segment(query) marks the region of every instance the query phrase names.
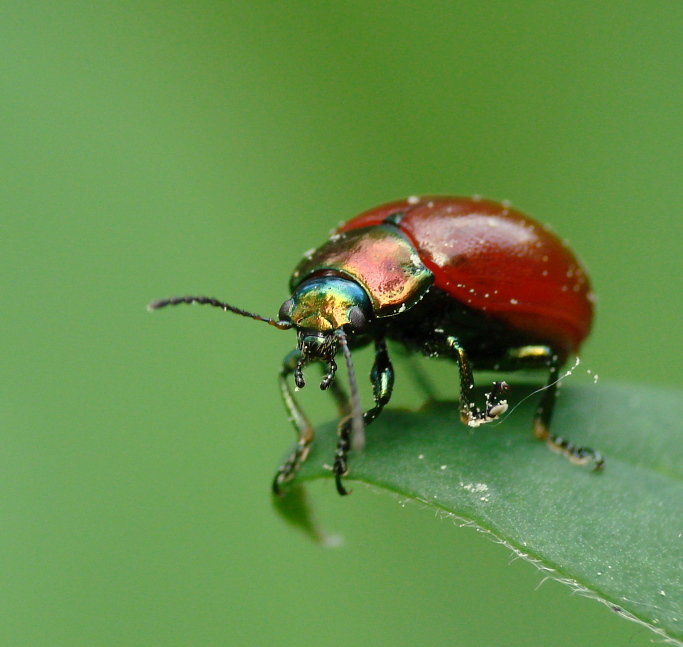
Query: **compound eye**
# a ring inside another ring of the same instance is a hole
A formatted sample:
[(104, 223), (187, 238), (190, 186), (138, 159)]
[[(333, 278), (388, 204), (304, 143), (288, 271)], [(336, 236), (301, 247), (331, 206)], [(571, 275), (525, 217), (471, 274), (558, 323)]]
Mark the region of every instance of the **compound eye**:
[(290, 299), (284, 302), (279, 311), (278, 315), (279, 321), (289, 321), (291, 313), (293, 309), (294, 303), (294, 299)]
[(348, 316), (352, 327), (355, 332), (363, 332), (367, 325), (367, 319), (364, 313), (360, 307), (354, 305), (349, 311)]

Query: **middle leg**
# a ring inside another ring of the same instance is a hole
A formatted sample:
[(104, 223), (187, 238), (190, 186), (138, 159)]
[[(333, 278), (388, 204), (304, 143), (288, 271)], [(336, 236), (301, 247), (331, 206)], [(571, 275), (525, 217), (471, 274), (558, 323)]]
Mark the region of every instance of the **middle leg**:
[(477, 427), (482, 424), (495, 420), (507, 410), (508, 406), (507, 401), (500, 397), (509, 390), (509, 386), (503, 381), (494, 382), (491, 392), (487, 393), (484, 409), (479, 409), (471, 399), (475, 385), (471, 366), (465, 350), (455, 337), (449, 336), (446, 340), (447, 345), (458, 361), (460, 381), (460, 414), (462, 422), (471, 427)]

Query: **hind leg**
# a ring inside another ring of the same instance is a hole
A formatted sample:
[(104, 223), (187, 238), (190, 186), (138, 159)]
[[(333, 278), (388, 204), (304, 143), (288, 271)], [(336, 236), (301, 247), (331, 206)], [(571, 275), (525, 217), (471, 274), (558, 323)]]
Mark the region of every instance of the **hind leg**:
[(600, 471), (604, 465), (604, 459), (600, 453), (589, 448), (575, 445), (570, 441), (560, 436), (556, 436), (550, 432), (550, 426), (557, 394), (559, 369), (563, 363), (558, 354), (554, 353), (550, 347), (544, 346), (526, 346), (511, 350), (508, 356), (508, 362), (515, 368), (547, 366), (549, 370), (549, 376), (547, 384), (535, 413), (533, 421), (533, 432), (536, 438), (544, 441), (552, 451), (560, 453), (576, 464), (586, 464), (593, 463), (593, 471)]

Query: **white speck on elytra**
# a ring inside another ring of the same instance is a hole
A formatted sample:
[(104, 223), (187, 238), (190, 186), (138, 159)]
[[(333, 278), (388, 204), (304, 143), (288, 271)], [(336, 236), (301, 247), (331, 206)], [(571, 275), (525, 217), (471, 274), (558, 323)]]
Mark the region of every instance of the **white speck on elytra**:
[(511, 300), (510, 298), (510, 303), (514, 305), (516, 305), (518, 304), (518, 300), (513, 298)]
[(420, 197), (415, 195), (408, 197), (407, 202), (412, 205), (419, 203), (420, 199)]

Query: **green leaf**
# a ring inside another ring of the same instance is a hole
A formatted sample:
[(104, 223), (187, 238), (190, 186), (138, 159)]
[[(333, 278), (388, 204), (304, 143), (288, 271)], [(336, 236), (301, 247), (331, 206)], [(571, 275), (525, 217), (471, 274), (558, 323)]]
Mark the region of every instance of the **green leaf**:
[[(677, 392), (636, 387), (592, 385), (562, 389), (553, 424), (554, 433), (603, 452), (607, 461), (602, 474), (573, 464), (532, 437), (530, 423), (538, 395), (527, 399), (501, 422), (471, 429), (460, 424), (455, 402), (430, 404), (418, 413), (387, 410), (368, 429), (365, 451), (350, 458), (350, 473), (346, 481), (358, 481), (428, 505), (484, 529), (555, 578), (602, 601), (620, 615), (642, 623), (678, 645), (683, 643), (683, 584), (683, 396)], [(309, 457), (295, 480), (296, 485), (317, 478), (330, 478), (336, 440), (336, 425), (330, 422), (319, 430)], [(514, 387), (517, 402), (530, 394), (530, 389)]]

